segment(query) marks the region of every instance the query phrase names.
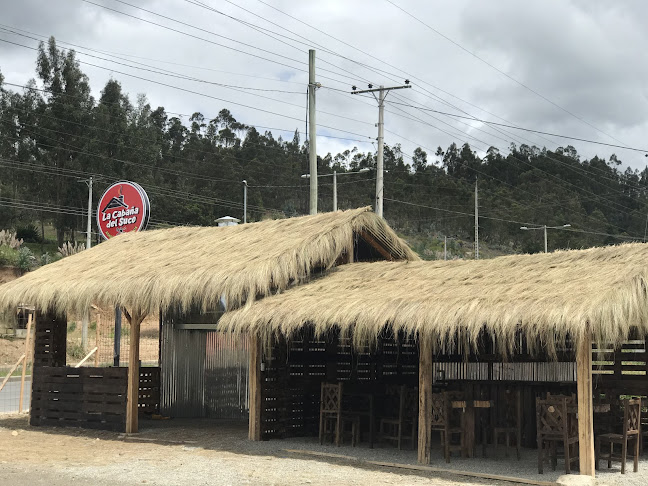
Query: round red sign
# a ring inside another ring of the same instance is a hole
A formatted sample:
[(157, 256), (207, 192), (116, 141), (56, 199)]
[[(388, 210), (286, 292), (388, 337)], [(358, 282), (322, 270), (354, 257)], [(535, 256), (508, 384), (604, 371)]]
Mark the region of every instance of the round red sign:
[(150, 205), (146, 192), (136, 183), (123, 181), (113, 184), (104, 193), (99, 202), (97, 210), (97, 222), (100, 233), (106, 240), (122, 233), (141, 230), (145, 229), (149, 219)]

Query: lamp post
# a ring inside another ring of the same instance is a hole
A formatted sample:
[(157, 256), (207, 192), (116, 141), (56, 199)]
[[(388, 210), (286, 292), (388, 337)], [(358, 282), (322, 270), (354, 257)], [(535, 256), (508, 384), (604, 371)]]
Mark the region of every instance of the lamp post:
[[(337, 211), (338, 208), (337, 203), (337, 175), (338, 177), (337, 171), (334, 170), (332, 174), (318, 174), (317, 178), (333, 176), (333, 211)], [(343, 172), (338, 175), (342, 176), (345, 175), (363, 173), (367, 172), (371, 170), (370, 168), (363, 168), (357, 171), (347, 172)], [(310, 178), (310, 174), (304, 174), (300, 176), (307, 179)]]
[(548, 254), (547, 235), (547, 229), (561, 229), (571, 227), (571, 224), (565, 224), (561, 226), (550, 226), (544, 225), (536, 227), (531, 227), (523, 226), (519, 228), (522, 230), (544, 230), (544, 252)]

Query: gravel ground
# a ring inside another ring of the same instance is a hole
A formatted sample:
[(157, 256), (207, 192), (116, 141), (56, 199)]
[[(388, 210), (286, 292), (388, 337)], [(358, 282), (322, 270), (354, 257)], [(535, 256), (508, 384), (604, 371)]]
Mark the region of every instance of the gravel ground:
[[(384, 447), (370, 449), (363, 443), (359, 447), (320, 445), (312, 438), (255, 442), (247, 441), (247, 424), (207, 420), (141, 421), (141, 433), (131, 438), (115, 433), (68, 428), (28, 427), (26, 416), (0, 415), (0, 485), (62, 485), (73, 483), (81, 485), (118, 486), (135, 484), (170, 485), (184, 484), (199, 485), (367, 485), (434, 485), (470, 486), (487, 484), (512, 486), (507, 482), (482, 480), (458, 475), (413, 471), (368, 465), (363, 460), (416, 464), (416, 452)], [(537, 456), (533, 450), (524, 451), (523, 459), (505, 458), (502, 449), (497, 457), (467, 459), (453, 458), (449, 466), (442, 460), (439, 448), (434, 448), (432, 467), (530, 478), (534, 480), (551, 481), (558, 478), (559, 472), (548, 471), (545, 475), (537, 475)], [(648, 462), (644, 461), (638, 474), (630, 472), (621, 477), (618, 465), (609, 472), (605, 469), (601, 470), (600, 483), (612, 486), (648, 484)], [(323, 457), (287, 452), (286, 448), (343, 455), (349, 458)]]

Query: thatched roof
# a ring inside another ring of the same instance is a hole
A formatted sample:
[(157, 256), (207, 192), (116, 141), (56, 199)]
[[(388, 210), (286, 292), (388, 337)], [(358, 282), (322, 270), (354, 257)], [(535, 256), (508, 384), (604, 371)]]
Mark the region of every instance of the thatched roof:
[(602, 248), (531, 255), (510, 256), (478, 261), (356, 263), (335, 268), (326, 276), (224, 315), (220, 322), (223, 329), (254, 332), (266, 337), (274, 333), (289, 335), (306, 324), (313, 324), (318, 334), (335, 327), (350, 333), (359, 341), (375, 338), (385, 326), (415, 334), (430, 335), (437, 343), (454, 338), (458, 332), (476, 342), (478, 334), (484, 327), (497, 337), (500, 345), (510, 348), (517, 330), (521, 329), (531, 338), (538, 338), (543, 346), (553, 346), (568, 334), (577, 341), (590, 326), (596, 340), (619, 343), (633, 326), (648, 334), (648, 244), (635, 243)]
[(54, 308), (60, 311), (80, 311), (95, 303), (108, 306), (121, 305), (135, 312), (153, 312), (179, 305), (186, 309), (190, 307), (217, 308), (221, 295), (225, 296), (229, 309), (246, 301), (283, 289), (306, 278), (312, 270), (333, 267), (339, 259), (353, 251), (354, 239), (362, 233), (395, 259), (419, 259), (384, 221), (367, 208), (225, 227), (180, 227), (120, 235), (97, 246), (43, 267), (0, 287), (0, 307), (10, 307), (26, 301), (43, 309)]

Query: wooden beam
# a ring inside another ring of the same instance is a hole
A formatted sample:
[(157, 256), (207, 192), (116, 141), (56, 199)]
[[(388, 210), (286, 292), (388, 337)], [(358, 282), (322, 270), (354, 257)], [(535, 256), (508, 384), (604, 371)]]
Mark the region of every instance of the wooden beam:
[(361, 231), (360, 236), (382, 256), (389, 261), (393, 261), (395, 260), (394, 256), (385, 249), (372, 235), (365, 231)]
[(579, 452), (580, 474), (595, 477), (595, 464), (594, 443), (593, 420), (592, 374), (592, 341), (591, 334), (588, 329), (579, 343), (577, 343), (577, 354), (576, 358), (577, 372), (578, 427), (579, 433)]
[(424, 464), (429, 464), (431, 460), (431, 441), (432, 429), (431, 425), (432, 415), (432, 390), (433, 368), (432, 350), (431, 339), (426, 336), (419, 336), (419, 409), (418, 432), (418, 462)]
[(19, 400), (19, 413), (21, 413), (23, 408), (24, 391), (24, 387), (26, 372), (27, 363), (29, 359), (30, 355), (30, 342), (32, 321), (33, 317), (32, 313), (29, 313), (27, 327), (26, 332), (24, 360), (23, 361), (21, 380)]
[(262, 381), (261, 367), (262, 347), (259, 337), (250, 334), (249, 339), (250, 354), (249, 373), (249, 439), (255, 441), (260, 441), (262, 437), (261, 430), (261, 419), (262, 399), (261, 395)]
[(129, 357), (126, 416), (126, 433), (138, 433), (138, 413), (139, 385), (139, 355), (140, 333), (140, 327), (141, 323), (145, 317), (145, 314), (140, 315), (136, 314), (131, 315), (125, 311), (125, 315), (130, 325), (130, 342)]

